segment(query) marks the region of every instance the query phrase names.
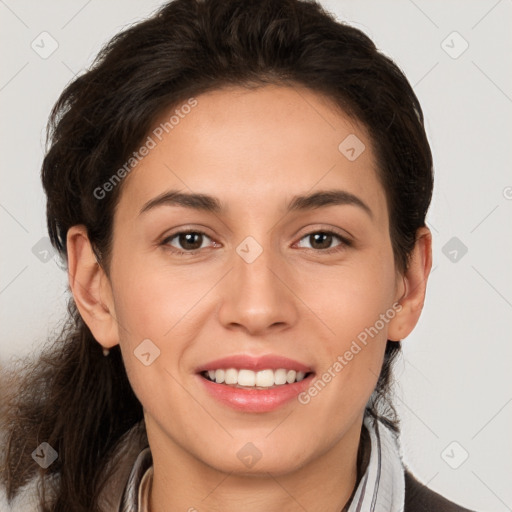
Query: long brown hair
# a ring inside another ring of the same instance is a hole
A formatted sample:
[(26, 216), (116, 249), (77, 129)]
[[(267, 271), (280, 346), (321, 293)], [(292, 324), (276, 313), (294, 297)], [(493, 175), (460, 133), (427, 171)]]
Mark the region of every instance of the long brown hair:
[[(50, 239), (65, 261), (66, 257), (66, 233), (70, 226), (84, 224), (102, 265), (108, 273), (114, 209), (122, 189), (122, 182), (106, 194), (97, 193), (147, 137), (160, 115), (190, 98), (227, 85), (258, 87), (266, 84), (301, 85), (325, 96), (368, 128), (376, 155), (390, 213), (390, 233), (397, 269), (406, 270), (418, 227), (424, 226), (433, 186), (432, 158), (424, 127), (422, 110), (412, 88), (398, 67), (378, 50), (364, 33), (335, 19), (318, 4), (304, 0), (176, 0), (163, 5), (153, 16), (116, 35), (101, 51), (90, 69), (67, 86), (52, 110), (48, 124), (47, 149), (42, 168), (42, 180), (47, 199), (47, 220)], [(118, 346), (106, 358), (70, 298), (68, 318), (60, 333), (36, 358), (15, 365), (5, 383), (2, 426), (7, 438), (0, 478), (11, 500), (25, 482), (39, 474), (42, 482), (41, 510), (57, 512), (99, 512), (98, 495), (105, 480), (98, 480), (121, 436), (143, 419), (142, 406), (131, 389)], [(390, 399), (391, 365), (400, 349), (400, 343), (388, 341), (381, 373), (366, 412), (398, 432), (398, 421)], [(35, 464), (30, 454), (44, 440), (58, 452), (58, 459), (44, 471)]]

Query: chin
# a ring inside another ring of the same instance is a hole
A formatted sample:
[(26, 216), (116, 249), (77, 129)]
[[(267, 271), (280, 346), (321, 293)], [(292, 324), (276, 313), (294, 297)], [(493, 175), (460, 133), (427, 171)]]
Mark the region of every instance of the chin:
[[(212, 453), (207, 457), (202, 456), (199, 460), (213, 469), (225, 473), (229, 473), (243, 477), (251, 477), (266, 476), (270, 473), (275, 476), (291, 473), (303, 466), (309, 458), (305, 452), (303, 443), (298, 442), (292, 447), (277, 446), (267, 441), (247, 441), (247, 437), (242, 441), (229, 441), (229, 447), (222, 453)], [(234, 445), (239, 448), (233, 450)], [(301, 447), (300, 451), (296, 447)]]

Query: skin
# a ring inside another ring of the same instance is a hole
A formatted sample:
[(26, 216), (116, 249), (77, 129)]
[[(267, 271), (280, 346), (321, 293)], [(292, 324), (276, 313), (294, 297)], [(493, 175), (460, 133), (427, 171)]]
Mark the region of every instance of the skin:
[[(377, 381), (387, 339), (402, 340), (416, 324), (422, 308), (431, 261), (431, 236), (427, 227), (419, 230), (409, 269), (403, 275), (396, 269), (389, 232), (389, 214), (370, 139), (364, 127), (333, 108), (326, 98), (306, 89), (270, 85), (256, 90), (228, 88), (197, 96), (198, 105), (140, 162), (125, 180), (114, 218), (113, 244), (109, 272), (96, 263), (84, 226), (75, 226), (68, 231), (69, 282), (81, 314), (99, 343), (108, 349), (119, 343), (131, 385), (142, 404), (155, 467), (150, 501), (151, 511), (185, 510), (260, 511), (341, 511), (356, 485), (356, 458), (364, 409)], [(271, 413), (241, 413), (218, 402), (205, 393), (194, 371), (200, 364), (236, 353), (284, 355), (311, 366), (318, 377), (348, 350), (353, 340), (398, 301), (402, 310), (305, 406), (294, 399)], [(169, 189), (213, 195), (226, 205), (226, 211), (216, 214), (178, 206), (163, 205), (140, 214), (143, 205)], [(371, 209), (371, 215), (358, 205), (344, 204), (286, 213), (286, 206), (293, 196), (327, 189), (340, 189), (355, 195)], [(191, 248), (175, 239), (162, 243), (179, 228), (204, 231), (208, 237), (196, 240), (196, 254), (180, 256), (171, 251)], [(355, 134), (367, 147), (355, 161), (349, 161), (337, 147), (350, 134)], [(160, 357), (146, 367), (132, 353), (147, 337), (160, 349)], [(252, 236), (264, 250), (254, 262), (248, 264), (235, 250), (247, 236)], [(261, 458), (251, 469), (242, 464), (236, 453), (250, 441), (261, 451)], [(347, 246), (334, 236), (331, 241), (317, 242), (309, 235), (333, 228), (352, 242)]]

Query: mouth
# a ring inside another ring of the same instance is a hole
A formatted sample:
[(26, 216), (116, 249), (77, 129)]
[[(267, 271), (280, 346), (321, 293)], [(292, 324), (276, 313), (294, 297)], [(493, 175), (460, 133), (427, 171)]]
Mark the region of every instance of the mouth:
[(243, 369), (230, 368), (226, 369), (220, 368), (215, 370), (209, 370), (199, 373), (202, 377), (211, 382), (240, 389), (256, 389), (265, 390), (297, 383), (310, 376), (314, 372), (306, 372), (297, 370), (281, 368), (275, 369), (265, 369), (258, 371), (242, 368)]
[(196, 374), (208, 397), (213, 398), (221, 404), (239, 411), (260, 413), (272, 411), (290, 402), (299, 394), (310, 386), (315, 374), (312, 368), (299, 362), (281, 356), (267, 355), (259, 358), (241, 354), (210, 362), (196, 369)]

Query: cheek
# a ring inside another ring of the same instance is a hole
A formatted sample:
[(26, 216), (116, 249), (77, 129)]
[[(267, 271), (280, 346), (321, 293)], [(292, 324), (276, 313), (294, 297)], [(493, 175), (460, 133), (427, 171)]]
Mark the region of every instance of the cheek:
[(378, 254), (370, 254), (345, 267), (327, 268), (316, 273), (314, 283), (304, 280), (299, 294), (316, 314), (309, 316), (309, 330), (317, 332), (315, 356), (319, 362), (318, 384), (304, 395), (304, 402), (312, 401), (313, 417), (322, 416), (325, 407), (339, 420), (362, 409), (374, 389), (381, 370), (386, 343), (389, 322), (395, 317), (397, 310), (393, 307), (396, 275), (391, 250)]
[(125, 327), (121, 332), (122, 341), (134, 343), (145, 338), (161, 340), (184, 318), (198, 300), (210, 286), (203, 276), (197, 273), (193, 273), (184, 266), (177, 271), (168, 267), (151, 265), (153, 259), (149, 258), (145, 261), (141, 258), (134, 258), (130, 260), (118, 259), (117, 264), (117, 271), (113, 281), (116, 314), (121, 327)]
[(385, 262), (380, 258), (369, 258), (364, 261), (356, 261), (346, 266), (319, 268), (315, 273), (315, 279), (306, 276), (300, 280), (301, 284), (297, 294), (314, 314), (308, 314), (311, 321), (319, 323), (321, 330), (330, 341), (327, 345), (332, 348), (343, 349), (344, 345), (351, 340), (356, 339), (360, 333), (373, 326), (378, 322), (377, 327), (386, 337), (388, 321), (382, 324), (380, 315), (387, 315), (388, 310), (393, 306), (394, 300), (396, 276), (392, 258), (387, 258)]
[(187, 397), (179, 383), (179, 364), (188, 349), (190, 339), (194, 338), (194, 325), (187, 321), (187, 314), (202, 292), (198, 284), (190, 281), (183, 282), (174, 273), (172, 277), (166, 269), (152, 267), (140, 259), (134, 258), (130, 260), (117, 259), (116, 273), (112, 279), (116, 313), (119, 325), (120, 346), (128, 378), (134, 392), (144, 408), (155, 418), (162, 417), (170, 424), (175, 421), (164, 413), (172, 396), (172, 404), (186, 403)]
[[(179, 268), (153, 263), (152, 258), (133, 255), (129, 258), (118, 257), (113, 266), (112, 281), (116, 315), (119, 325), (120, 345), (128, 377), (136, 394), (145, 407), (151, 408), (151, 404), (164, 403), (170, 396), (180, 396), (180, 387), (171, 376), (179, 376), (183, 364), (192, 348), (201, 328), (201, 322), (197, 321), (196, 315), (204, 309), (207, 300), (199, 302), (218, 280), (218, 276), (204, 271), (191, 272), (190, 268), (185, 265)], [(158, 355), (150, 365), (144, 366), (143, 359), (151, 359)], [(141, 346), (149, 347), (142, 352)], [(150, 356), (140, 357), (148, 352)], [(164, 389), (173, 391), (167, 394)]]
[(339, 283), (345, 287), (323, 302), (323, 310), (319, 315), (329, 327), (329, 331), (322, 329), (326, 334), (316, 341), (317, 350), (314, 352), (319, 363), (316, 378), (300, 398), (300, 403), (304, 404), (309, 418), (315, 418), (314, 422), (329, 422), (334, 426), (331, 433), (334, 439), (343, 433), (341, 426), (349, 424), (361, 414), (374, 390), (382, 367), (387, 338), (387, 325), (396, 313), (392, 306), (389, 293), (384, 293), (382, 288), (372, 287), (372, 280), (356, 279), (351, 283), (348, 279)]

